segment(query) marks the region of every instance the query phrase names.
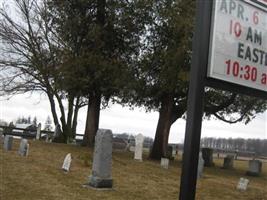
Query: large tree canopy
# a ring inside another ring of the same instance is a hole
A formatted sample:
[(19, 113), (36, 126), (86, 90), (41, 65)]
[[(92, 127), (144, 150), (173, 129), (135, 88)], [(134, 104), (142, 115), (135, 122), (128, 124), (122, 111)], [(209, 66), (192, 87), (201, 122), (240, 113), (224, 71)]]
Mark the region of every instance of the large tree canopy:
[(131, 75), (131, 67), (140, 54), (141, 35), (145, 29), (146, 9), (149, 8), (148, 2), (140, 1), (127, 1), (120, 0), (116, 1), (100, 0), (93, 0), (89, 1), (79, 0), (58, 1), (54, 0), (49, 0), (52, 15), (56, 23), (56, 30), (65, 45), (62, 51), (62, 68), (65, 86), (74, 91), (80, 90), (81, 94), (89, 99), (86, 128), (84, 139), (84, 145), (93, 145), (95, 135), (98, 128), (101, 103), (105, 104), (113, 97), (117, 96), (123, 90)]
[[(166, 156), (169, 134), (171, 126), (176, 120), (182, 117), (186, 117), (186, 110), (189, 75), (189, 71), (191, 63), (191, 50), (193, 33), (195, 1), (180, 0), (180, 1), (159, 0), (153, 1), (150, 22), (147, 26), (147, 32), (143, 40), (146, 47), (143, 52), (136, 70), (136, 82), (134, 86), (135, 90), (124, 96), (123, 101), (128, 102), (132, 105), (143, 106), (148, 110), (155, 110), (159, 112), (159, 117), (153, 147), (149, 158), (156, 159)], [(265, 101), (254, 98), (236, 94), (229, 92), (206, 88), (205, 97), (205, 105), (204, 109), (206, 119), (212, 116), (229, 123), (243, 122), (247, 123), (258, 113), (266, 110), (266, 106)]]

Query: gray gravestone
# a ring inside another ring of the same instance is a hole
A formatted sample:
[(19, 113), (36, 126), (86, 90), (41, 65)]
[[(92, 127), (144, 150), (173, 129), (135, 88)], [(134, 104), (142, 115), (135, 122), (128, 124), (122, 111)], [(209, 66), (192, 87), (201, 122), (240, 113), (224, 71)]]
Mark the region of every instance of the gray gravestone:
[(4, 150), (7, 151), (11, 150), (12, 148), (13, 140), (13, 136), (7, 135), (6, 135), (4, 139)]
[(161, 158), (161, 167), (165, 169), (168, 169), (169, 165), (169, 159), (167, 158)]
[(19, 148), (18, 154), (22, 156), (28, 156), (29, 148), (28, 140), (26, 139), (21, 139), (20, 145)]
[(198, 179), (202, 177), (204, 168), (204, 160), (202, 156), (202, 153), (199, 153), (198, 167), (197, 176)]
[(68, 153), (65, 157), (62, 167), (62, 168), (65, 172), (69, 172), (72, 159), (71, 157), (71, 153)]
[(202, 148), (202, 154), (204, 161), (204, 166), (207, 167), (212, 167), (214, 166), (213, 157), (213, 149), (209, 148)]
[(112, 164), (112, 131), (110, 130), (99, 129), (97, 132), (95, 139), (95, 144), (93, 161), (92, 174), (89, 178), (89, 185), (96, 188), (112, 188), (113, 181), (112, 180), (111, 174)]
[(4, 129), (0, 128), (0, 144), (3, 144), (4, 139), (3, 130)]
[(173, 146), (169, 145), (167, 147), (166, 158), (171, 159), (169, 160), (174, 160), (173, 153)]
[(247, 175), (252, 176), (259, 176), (261, 174), (262, 168), (262, 162), (259, 160), (250, 160), (249, 163), (249, 170), (247, 171)]
[(36, 139), (37, 140), (39, 140), (41, 136), (41, 123), (39, 123), (37, 128)]
[(223, 169), (233, 169), (234, 165), (234, 160), (235, 156), (233, 155), (228, 155), (224, 158)]
[(144, 138), (142, 134), (138, 134), (135, 138), (135, 150), (134, 159), (139, 161), (143, 161), (142, 160), (143, 146)]

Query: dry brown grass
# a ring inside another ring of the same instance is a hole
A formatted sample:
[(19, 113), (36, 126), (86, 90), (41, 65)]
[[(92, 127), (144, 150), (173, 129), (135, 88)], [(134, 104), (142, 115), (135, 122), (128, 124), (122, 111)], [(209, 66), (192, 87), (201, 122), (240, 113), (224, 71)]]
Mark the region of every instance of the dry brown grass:
[[(159, 165), (159, 162), (150, 161), (146, 159), (142, 162), (133, 161), (133, 153), (117, 152), (113, 152), (113, 170), (114, 190), (110, 191), (98, 191), (82, 187), (82, 184), (87, 183), (87, 177), (91, 174), (92, 160), (92, 149), (76, 146), (60, 144), (50, 144), (38, 141), (30, 141), (30, 153), (28, 158), (21, 157), (16, 153), (20, 142), (16, 139), (12, 151), (8, 152), (0, 151), (0, 200), (93, 200), (97, 199), (120, 200), (174, 200), (178, 199), (180, 179), (181, 162), (178, 160), (172, 162), (169, 170), (162, 169)], [(240, 200), (267, 200), (267, 163), (264, 164), (262, 177), (247, 177), (251, 180), (248, 191), (240, 192), (235, 189), (238, 181), (240, 177), (245, 177), (245, 172), (247, 168), (247, 162), (241, 161), (236, 162), (235, 166), (235, 170), (223, 170), (218, 166), (222, 166), (222, 160), (215, 160), (218, 167), (212, 168), (205, 168), (205, 173), (204, 177), (198, 181), (197, 190), (197, 200), (213, 200), (222, 199), (231, 200), (235, 199)], [(70, 173), (64, 174), (61, 168), (64, 157), (69, 151), (74, 158), (72, 164)], [(1, 143), (0, 148), (2, 149)]]

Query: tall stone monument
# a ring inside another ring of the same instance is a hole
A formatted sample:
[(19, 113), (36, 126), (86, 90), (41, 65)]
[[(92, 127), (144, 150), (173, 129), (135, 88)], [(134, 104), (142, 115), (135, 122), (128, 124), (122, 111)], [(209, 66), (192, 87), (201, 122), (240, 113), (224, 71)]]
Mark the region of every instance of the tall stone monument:
[(36, 139), (37, 140), (39, 140), (41, 136), (41, 123), (39, 123), (37, 128)]
[(95, 139), (95, 144), (93, 161), (92, 174), (89, 178), (89, 185), (96, 188), (112, 188), (113, 182), (111, 175), (112, 167), (112, 141), (113, 137), (112, 132), (111, 130), (103, 129), (99, 129), (97, 132)]
[(29, 146), (28, 140), (26, 139), (21, 139), (20, 145), (19, 148), (18, 154), (22, 156), (28, 156)]
[(12, 149), (13, 140), (13, 136), (7, 135), (6, 135), (4, 139), (4, 146), (3, 147), (5, 151), (8, 151)]
[(135, 138), (135, 150), (134, 159), (139, 161), (143, 161), (142, 160), (143, 146), (144, 138), (142, 134), (138, 134)]

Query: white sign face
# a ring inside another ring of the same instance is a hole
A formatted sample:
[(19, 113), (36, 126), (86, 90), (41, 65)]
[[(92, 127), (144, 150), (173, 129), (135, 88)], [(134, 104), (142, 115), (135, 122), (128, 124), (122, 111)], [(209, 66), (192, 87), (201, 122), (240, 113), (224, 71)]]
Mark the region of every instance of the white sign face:
[(214, 2), (210, 48), (210, 56), (207, 76), (213, 78), (264, 91), (267, 91), (267, 0), (216, 0)]

